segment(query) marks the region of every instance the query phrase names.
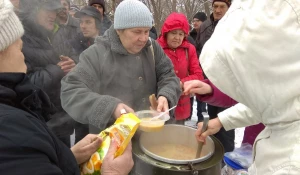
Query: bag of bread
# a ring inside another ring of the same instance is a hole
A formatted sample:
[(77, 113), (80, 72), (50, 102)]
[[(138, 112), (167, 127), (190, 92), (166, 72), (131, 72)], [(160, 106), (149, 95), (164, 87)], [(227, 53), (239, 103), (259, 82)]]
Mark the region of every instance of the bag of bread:
[(102, 143), (100, 147), (91, 157), (88, 161), (82, 164), (81, 169), (81, 174), (84, 175), (100, 175), (101, 173), (101, 168), (102, 162), (108, 151), (109, 147), (110, 147), (111, 139), (115, 139), (116, 140), (118, 144), (118, 148), (115, 154), (115, 158), (116, 157), (122, 154), (131, 140), (131, 139), (135, 133), (139, 125), (140, 121), (140, 119), (133, 114), (131, 113), (126, 113), (125, 109), (120, 111), (122, 115), (116, 120), (116, 121), (113, 125), (101, 132), (98, 136), (102, 138)]

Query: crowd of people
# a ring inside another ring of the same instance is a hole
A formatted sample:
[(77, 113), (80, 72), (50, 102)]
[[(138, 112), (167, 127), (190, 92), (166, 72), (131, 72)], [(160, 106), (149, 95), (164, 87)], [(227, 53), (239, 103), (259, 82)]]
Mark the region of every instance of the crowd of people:
[[(88, 5), (80, 9), (71, 5), (70, 0), (0, 0), (0, 172), (7, 174), (80, 174), (79, 165), (88, 160), (103, 141), (95, 135), (112, 124), (121, 114), (122, 109), (132, 112), (149, 109), (151, 105), (148, 99), (153, 93), (157, 98), (157, 111), (162, 112), (176, 105), (175, 111), (170, 112), (171, 119), (169, 123), (182, 124), (191, 117), (194, 94), (197, 102), (198, 129), (195, 134), (198, 141), (203, 142), (208, 135), (213, 135), (220, 140), (227, 153), (234, 149), (234, 129), (238, 127), (246, 127), (243, 142), (253, 144), (254, 158), (249, 174), (300, 174), (300, 131), (298, 125), (300, 117), (300, 102), (299, 79), (296, 75), (300, 73), (299, 49), (300, 39), (299, 27), (300, 5), (296, 0), (270, 2), (270, 0), (263, 2), (252, 0), (248, 3), (237, 0), (232, 4), (230, 0), (212, 0), (212, 13), (208, 18), (204, 12), (197, 12), (193, 17), (191, 31), (188, 18), (182, 13), (172, 13), (165, 19), (158, 37), (151, 12), (145, 4), (137, 0), (124, 0), (117, 6), (112, 22), (105, 13), (105, 0), (89, 0)], [(118, 144), (113, 140), (102, 165), (101, 174), (106, 175), (124, 175), (129, 173), (134, 163), (130, 144), (121, 156), (113, 158)], [(207, 131), (201, 134), (203, 113), (207, 110), (210, 120)], [(75, 132), (75, 146), (71, 144), (70, 136)], [(282, 19), (280, 23), (275, 19)]]

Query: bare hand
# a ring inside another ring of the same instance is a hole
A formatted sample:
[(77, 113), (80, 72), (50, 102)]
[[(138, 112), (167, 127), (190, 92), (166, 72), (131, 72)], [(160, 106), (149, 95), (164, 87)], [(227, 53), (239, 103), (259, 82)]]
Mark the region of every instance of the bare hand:
[(66, 74), (72, 70), (76, 65), (74, 61), (75, 60), (73, 60), (70, 58), (66, 56), (60, 56), (60, 59), (63, 61), (60, 61), (57, 65), (61, 67), (61, 68), (64, 72)]
[(102, 141), (97, 135), (91, 134), (89, 134), (86, 136), (71, 148), (71, 150), (73, 153), (76, 159), (78, 164), (80, 164), (87, 161), (93, 153), (95, 153), (100, 146), (102, 142)]
[(199, 94), (201, 95), (208, 94), (212, 93), (212, 89), (210, 85), (201, 81), (197, 80), (190, 80), (192, 81), (188, 81), (184, 83), (184, 88), (183, 86), (184, 91), (184, 95), (195, 94)]
[(103, 163), (101, 169), (101, 174), (104, 175), (128, 175), (132, 168), (134, 164), (132, 157), (132, 147), (130, 142), (128, 146), (127, 146), (123, 154), (115, 158), (114, 159), (114, 155), (117, 149), (117, 145), (118, 145), (116, 141), (112, 140), (110, 147), (103, 161)]
[(160, 112), (168, 111), (169, 110), (168, 99), (167, 101), (166, 97), (162, 96), (160, 96), (157, 101), (158, 102), (157, 111)]
[(195, 134), (196, 138), (199, 142), (205, 142), (207, 136), (212, 135), (218, 132), (222, 127), (222, 125), (218, 117), (217, 118), (210, 120), (208, 124), (207, 129), (206, 131), (202, 133), (201, 130), (202, 130), (203, 122), (199, 122), (198, 124), (198, 128)]
[(125, 109), (127, 113), (134, 113), (134, 110), (126, 105), (122, 103), (119, 103), (116, 108), (114, 112), (114, 116), (116, 119), (120, 117), (121, 115), (121, 110), (124, 109)]

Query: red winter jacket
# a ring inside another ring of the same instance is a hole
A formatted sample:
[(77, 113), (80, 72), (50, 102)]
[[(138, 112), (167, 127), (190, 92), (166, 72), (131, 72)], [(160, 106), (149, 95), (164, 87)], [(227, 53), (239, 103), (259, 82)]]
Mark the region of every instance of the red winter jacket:
[[(175, 13), (171, 13), (167, 18), (162, 27), (161, 35), (158, 40), (158, 42), (162, 47), (167, 56), (170, 58), (173, 64), (175, 73), (182, 83), (189, 80), (204, 80), (202, 70), (200, 67), (195, 47), (191, 44), (185, 38), (182, 43), (178, 48), (174, 49), (169, 48), (167, 42), (166, 38), (166, 34), (172, 30), (181, 29), (188, 35), (189, 27), (188, 22), (186, 18), (183, 14)], [(176, 120), (182, 120), (188, 118), (190, 114), (190, 97), (182, 95), (179, 100), (177, 107), (175, 111), (175, 116)]]

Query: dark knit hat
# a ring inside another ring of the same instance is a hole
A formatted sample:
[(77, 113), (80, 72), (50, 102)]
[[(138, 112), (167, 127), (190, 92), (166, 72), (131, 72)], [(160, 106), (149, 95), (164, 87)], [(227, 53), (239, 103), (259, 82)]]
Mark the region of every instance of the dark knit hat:
[(231, 4), (231, 0), (213, 0), (212, 6), (216, 1), (217, 3), (217, 1), (226, 3), (229, 8)]
[(196, 18), (203, 22), (207, 19), (207, 17), (205, 13), (203, 12), (198, 12), (192, 17), (195, 18)]
[(79, 11), (75, 13), (74, 17), (77, 18), (82, 18), (80, 17), (87, 15), (85, 16), (90, 16), (94, 18), (95, 20), (97, 29), (100, 29), (101, 25), (100, 27), (101, 19), (101, 15), (99, 11), (95, 8), (90, 6), (86, 6), (84, 7)]
[(89, 6), (92, 6), (94, 4), (98, 4), (102, 6), (103, 8), (103, 12), (105, 12), (105, 1), (103, 0), (89, 0)]

